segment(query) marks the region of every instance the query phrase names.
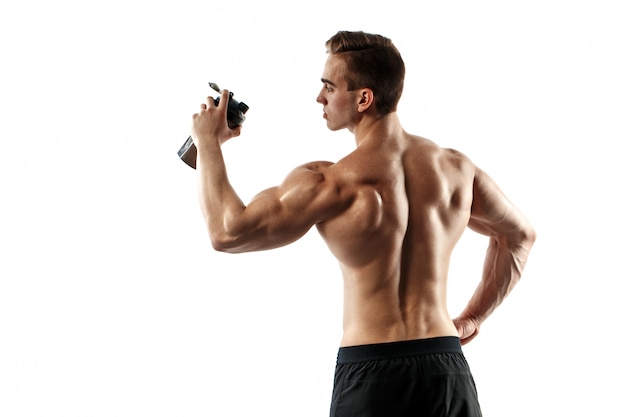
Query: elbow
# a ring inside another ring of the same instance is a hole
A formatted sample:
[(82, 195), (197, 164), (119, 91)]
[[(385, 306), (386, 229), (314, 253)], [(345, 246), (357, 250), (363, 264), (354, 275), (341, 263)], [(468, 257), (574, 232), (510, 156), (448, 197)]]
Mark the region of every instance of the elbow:
[(209, 218), (204, 219), (206, 220), (206, 227), (212, 247), (215, 251), (220, 252), (232, 253), (239, 252), (238, 247), (241, 243), (244, 236), (241, 229), (240, 225), (232, 221), (228, 221), (230, 218)]
[(211, 237), (210, 239), (212, 247), (215, 251), (220, 252), (224, 252), (228, 253), (229, 251), (229, 246), (226, 241), (222, 240), (223, 239), (218, 239)]
[(537, 234), (534, 228), (529, 224), (517, 227), (515, 230), (508, 233), (493, 237), (498, 244), (508, 248), (512, 251), (519, 253), (525, 253), (527, 257), (537, 238)]
[(527, 226), (523, 228), (521, 235), (521, 239), (523, 243), (523, 245), (529, 249), (533, 246), (537, 238), (537, 234), (534, 228), (529, 224)]
[(210, 234), (210, 239), (212, 247), (215, 251), (227, 253), (237, 253), (242, 252), (238, 248), (236, 240), (229, 236), (222, 235)]
[(219, 228), (219, 230), (212, 230), (209, 227), (209, 235), (212, 247), (215, 251), (235, 254), (259, 250), (259, 245), (255, 244), (254, 234), (250, 233), (245, 233), (240, 230), (234, 230), (231, 228)]
[(518, 281), (526, 263), (530, 252), (537, 238), (537, 234), (533, 227), (529, 225), (526, 225), (518, 229), (514, 236), (510, 236), (506, 244), (511, 252), (511, 255), (514, 257), (517, 271), (518, 271), (516, 281)]
[(534, 244), (537, 238), (536, 230), (527, 222), (524, 224), (520, 224), (510, 233), (505, 238), (507, 242), (510, 247), (521, 247), (530, 250)]
[(234, 253), (241, 253), (255, 251), (265, 249), (267, 245), (267, 239), (264, 240), (262, 231), (252, 228), (240, 223), (223, 221), (218, 224), (209, 222), (208, 227), (208, 231), (211, 243), (214, 250), (219, 252)]
[(223, 229), (215, 230), (209, 227), (208, 232), (210, 240), (212, 247), (215, 251), (229, 253), (233, 253), (237, 252), (237, 244), (238, 240), (234, 236)]

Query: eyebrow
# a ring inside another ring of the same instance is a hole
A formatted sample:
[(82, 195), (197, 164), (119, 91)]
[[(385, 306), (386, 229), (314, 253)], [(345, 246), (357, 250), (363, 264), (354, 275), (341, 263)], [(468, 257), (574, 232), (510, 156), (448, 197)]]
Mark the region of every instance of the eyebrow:
[(322, 78), (321, 77), (321, 81), (326, 84), (328, 84), (332, 86), (336, 87), (336, 84), (329, 80)]

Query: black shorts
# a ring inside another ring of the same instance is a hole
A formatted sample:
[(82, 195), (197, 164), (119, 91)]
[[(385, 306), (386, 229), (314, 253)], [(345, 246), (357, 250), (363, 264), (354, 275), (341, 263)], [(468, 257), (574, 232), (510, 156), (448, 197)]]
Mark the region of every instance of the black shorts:
[(459, 337), (439, 337), (437, 338), (340, 348), (338, 354), (330, 416), (335, 417), (419, 417), (427, 416), (453, 417), (481, 417), (481, 413), (474, 381), (468, 365), (462, 352)]

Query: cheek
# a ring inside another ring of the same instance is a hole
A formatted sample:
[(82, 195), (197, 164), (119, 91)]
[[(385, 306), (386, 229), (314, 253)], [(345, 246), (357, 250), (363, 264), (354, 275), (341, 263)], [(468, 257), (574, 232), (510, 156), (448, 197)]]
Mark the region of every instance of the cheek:
[(342, 97), (332, 101), (331, 105), (334, 109), (341, 110), (347, 110), (349, 105), (349, 101), (346, 97)]

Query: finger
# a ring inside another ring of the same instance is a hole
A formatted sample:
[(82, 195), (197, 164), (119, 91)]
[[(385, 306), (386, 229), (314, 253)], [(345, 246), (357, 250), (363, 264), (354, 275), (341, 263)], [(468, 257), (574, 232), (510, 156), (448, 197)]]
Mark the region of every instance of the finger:
[(462, 344), (464, 345), (468, 343), (474, 339), (478, 334), (479, 333), (479, 329), (477, 328), (475, 328), (473, 332), (465, 337), (464, 336)]
[[(220, 103), (229, 103), (229, 91), (227, 90), (222, 90), (221, 92)], [(229, 106), (225, 105), (223, 106), (217, 106), (222, 108), (222, 112), (226, 113), (227, 107)]]
[(203, 103), (200, 105), (201, 110), (205, 110), (207, 109), (207, 105)]

